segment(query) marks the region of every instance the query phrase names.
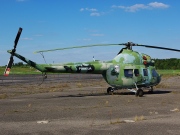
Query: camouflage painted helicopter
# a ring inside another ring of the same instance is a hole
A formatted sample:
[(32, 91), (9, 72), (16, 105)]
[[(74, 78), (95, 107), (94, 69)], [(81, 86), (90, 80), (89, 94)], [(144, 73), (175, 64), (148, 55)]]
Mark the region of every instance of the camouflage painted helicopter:
[(137, 52), (132, 50), (132, 46), (139, 46), (143, 47), (160, 49), (180, 52), (180, 50), (176, 49), (160, 47), (156, 46), (144, 45), (136, 44), (131, 42), (119, 44), (100, 44), (84, 46), (79, 46), (62, 48), (49, 50), (40, 51), (36, 51), (36, 53), (40, 53), (44, 52), (60, 50), (79, 48), (88, 47), (103, 46), (107, 46), (122, 45), (126, 48), (122, 48), (114, 59), (108, 62), (94, 61), (82, 63), (74, 63), (58, 64), (60, 65), (54, 64), (37, 64), (34, 62), (24, 57), (17, 53), (16, 52), (16, 47), (22, 31), (22, 28), (19, 28), (19, 30), (15, 39), (14, 43), (14, 47), (12, 50), (8, 50), (8, 54), (9, 52), (11, 54), (10, 59), (5, 70), (4, 74), (6, 77), (9, 73), (13, 63), (13, 56), (15, 56), (23, 61), (29, 65), (40, 71), (41, 71), (44, 76), (45, 79), (46, 77), (46, 73), (79, 73), (98, 74), (102, 74), (102, 75), (105, 80), (111, 87), (107, 88), (107, 93), (111, 93), (115, 90), (122, 89), (127, 89), (135, 93), (136, 96), (142, 97), (143, 95), (143, 88), (147, 88), (148, 87), (150, 88), (150, 92), (153, 92), (153, 86), (155, 86), (160, 83), (161, 79), (161, 76), (157, 73), (155, 69), (154, 62), (151, 58), (151, 57), (145, 54)]

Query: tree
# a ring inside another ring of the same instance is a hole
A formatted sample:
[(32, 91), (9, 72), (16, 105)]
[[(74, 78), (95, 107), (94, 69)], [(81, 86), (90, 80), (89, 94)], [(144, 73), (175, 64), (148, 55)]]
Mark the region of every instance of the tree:
[(154, 59), (155, 61), (155, 65), (156, 69), (177, 69), (175, 70), (180, 69), (180, 59), (175, 58), (171, 58), (169, 59)]
[(23, 66), (23, 62), (17, 62), (19, 63), (14, 63), (14, 66)]

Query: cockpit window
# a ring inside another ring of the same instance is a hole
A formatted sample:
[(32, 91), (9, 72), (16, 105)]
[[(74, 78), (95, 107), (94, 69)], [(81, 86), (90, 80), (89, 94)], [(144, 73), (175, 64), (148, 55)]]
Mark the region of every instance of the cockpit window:
[(152, 76), (154, 77), (158, 77), (158, 74), (155, 69), (152, 69)]
[(125, 77), (133, 77), (133, 69), (124, 69), (124, 73)]
[(114, 75), (119, 75), (120, 70), (120, 66), (118, 65), (116, 65), (112, 67), (112, 69), (111, 74)]
[(119, 73), (120, 69), (121, 68), (117, 65), (116, 64), (114, 69), (116, 73)]

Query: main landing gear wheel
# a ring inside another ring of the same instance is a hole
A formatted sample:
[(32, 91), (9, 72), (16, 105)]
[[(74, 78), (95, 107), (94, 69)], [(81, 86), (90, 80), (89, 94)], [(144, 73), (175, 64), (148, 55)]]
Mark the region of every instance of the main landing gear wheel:
[(142, 97), (144, 94), (143, 90), (142, 89), (138, 89), (136, 93), (136, 96)]
[(112, 87), (108, 87), (107, 90), (107, 94), (113, 94), (114, 90)]

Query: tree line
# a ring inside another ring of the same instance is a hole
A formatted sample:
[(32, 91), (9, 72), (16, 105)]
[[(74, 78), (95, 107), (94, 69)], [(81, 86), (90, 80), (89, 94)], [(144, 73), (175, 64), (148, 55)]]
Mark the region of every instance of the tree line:
[(176, 70), (180, 70), (180, 59), (175, 58), (172, 58), (168, 59), (152, 59), (155, 61), (155, 65), (156, 69), (167, 69)]

